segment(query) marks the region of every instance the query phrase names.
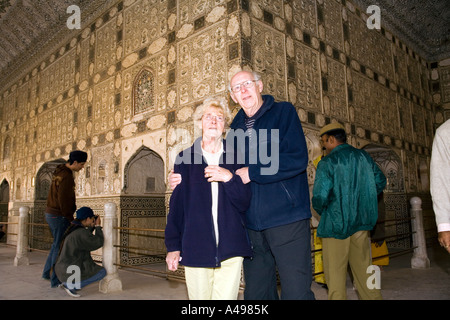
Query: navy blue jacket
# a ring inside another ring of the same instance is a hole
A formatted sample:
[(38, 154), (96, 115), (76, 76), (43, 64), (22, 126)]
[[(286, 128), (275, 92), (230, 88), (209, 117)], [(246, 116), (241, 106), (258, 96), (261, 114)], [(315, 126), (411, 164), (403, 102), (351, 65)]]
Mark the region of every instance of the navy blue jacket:
[(211, 185), (204, 176), (204, 170), (208, 165), (202, 156), (201, 147), (201, 137), (194, 142), (193, 146), (183, 151), (178, 155), (174, 168), (174, 173), (181, 173), (182, 181), (174, 190), (170, 199), (170, 208), (165, 231), (165, 243), (168, 252), (181, 251), (181, 264), (192, 267), (219, 267), (221, 261), (237, 256), (250, 257), (252, 253), (245, 224), (245, 212), (249, 207), (251, 196), (251, 190), (249, 185), (244, 185), (241, 178), (233, 172), (243, 166), (237, 163), (234, 152), (230, 156), (224, 141), (224, 153), (220, 160), (220, 166), (226, 168), (233, 174), (233, 178), (226, 183), (218, 182), (218, 224), (219, 242), (216, 246), (215, 234), (212, 217), (212, 198)]
[[(251, 205), (246, 214), (247, 228), (258, 231), (284, 225), (298, 221), (311, 218), (310, 200), (307, 176), (308, 155), (306, 143), (300, 120), (293, 105), (288, 102), (275, 102), (273, 97), (269, 95), (263, 95), (263, 104), (257, 113), (253, 128), (252, 144), (247, 138), (244, 152), (246, 164), (249, 168), (249, 174), (252, 193)], [(231, 125), (231, 129), (236, 130), (241, 129), (246, 131), (245, 120), (246, 116), (242, 108), (235, 117)], [(268, 174), (261, 171), (273, 165), (277, 159), (278, 171)], [(242, 145), (234, 137), (237, 150), (241, 149)], [(250, 151), (257, 154), (257, 161), (249, 155)], [(273, 158), (270, 164), (264, 154), (269, 154)], [(238, 135), (231, 130), (226, 139), (232, 139), (231, 134)], [(277, 137), (273, 129), (278, 129)], [(274, 148), (273, 154), (269, 153)]]

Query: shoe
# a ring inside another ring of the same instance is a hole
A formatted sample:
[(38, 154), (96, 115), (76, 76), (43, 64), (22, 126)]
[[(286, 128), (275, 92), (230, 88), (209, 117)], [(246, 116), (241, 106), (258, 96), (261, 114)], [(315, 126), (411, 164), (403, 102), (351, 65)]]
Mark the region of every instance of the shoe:
[(60, 287), (64, 289), (69, 296), (76, 298), (81, 297), (81, 295), (77, 293), (75, 289), (71, 289), (67, 288), (64, 284), (61, 284)]

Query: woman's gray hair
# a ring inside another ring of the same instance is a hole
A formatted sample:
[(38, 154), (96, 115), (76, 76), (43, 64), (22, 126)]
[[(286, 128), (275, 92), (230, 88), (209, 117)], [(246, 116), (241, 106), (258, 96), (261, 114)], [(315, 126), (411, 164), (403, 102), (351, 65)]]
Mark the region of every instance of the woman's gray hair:
[[(250, 72), (252, 74), (253, 78), (253, 80), (257, 81), (261, 80), (261, 76), (255, 71), (247, 71)], [(230, 79), (230, 81), (229, 81), (227, 86), (230, 93), (231, 91), (232, 93), (231, 86), (231, 80), (238, 72), (236, 72)], [(240, 72), (245, 71), (247, 70), (243, 70), (239, 71)]]
[(200, 126), (201, 128), (201, 120), (204, 114), (205, 110), (209, 107), (215, 107), (221, 110), (224, 116), (225, 120), (224, 124), (226, 128), (231, 121), (232, 116), (228, 106), (228, 103), (226, 99), (222, 97), (209, 97), (204, 100), (202, 104), (198, 106), (193, 115), (193, 118), (195, 126)]

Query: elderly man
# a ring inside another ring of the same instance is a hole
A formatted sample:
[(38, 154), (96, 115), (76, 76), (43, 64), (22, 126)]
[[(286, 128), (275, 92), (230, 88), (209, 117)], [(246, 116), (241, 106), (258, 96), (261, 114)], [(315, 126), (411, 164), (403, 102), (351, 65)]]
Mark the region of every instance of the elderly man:
[(355, 284), (361, 299), (382, 299), (378, 286), (368, 287), (367, 282), (369, 275), (367, 271), (371, 263), (370, 252), (369, 231), (373, 229), (378, 217), (377, 195), (381, 193), (386, 184), (385, 176), (372, 159), (365, 151), (357, 149), (346, 143), (347, 137), (343, 126), (338, 123), (333, 123), (323, 127), (320, 132), (321, 142), (328, 154), (318, 163), (313, 191), (312, 206), (321, 217), (317, 231), (317, 236), (322, 238), (324, 272), (328, 289), (328, 296), (329, 300), (346, 299), (346, 279), (348, 263), (350, 264)]
[[(250, 207), (246, 214), (248, 232), (253, 248), (253, 258), (244, 260), (245, 291), (244, 295), (245, 299), (278, 299), (276, 272), (278, 270), (281, 283), (281, 299), (314, 299), (314, 295), (310, 288), (312, 279), (311, 260), (310, 203), (306, 169), (308, 162), (308, 152), (302, 127), (294, 106), (287, 102), (275, 102), (274, 97), (269, 95), (262, 95), (263, 83), (257, 73), (245, 71), (240, 71), (231, 78), (229, 87), (232, 99), (242, 107), (235, 117), (230, 127), (235, 130), (241, 129), (249, 134), (249, 143), (245, 150), (246, 167), (237, 171), (244, 182), (251, 182), (252, 198)], [(276, 156), (277, 165), (270, 163), (270, 167), (276, 167), (276, 173), (268, 168), (269, 164), (263, 156), (262, 150), (279, 151), (277, 155), (271, 154), (272, 159)], [(256, 161), (251, 157), (252, 145), (256, 147), (258, 155)]]

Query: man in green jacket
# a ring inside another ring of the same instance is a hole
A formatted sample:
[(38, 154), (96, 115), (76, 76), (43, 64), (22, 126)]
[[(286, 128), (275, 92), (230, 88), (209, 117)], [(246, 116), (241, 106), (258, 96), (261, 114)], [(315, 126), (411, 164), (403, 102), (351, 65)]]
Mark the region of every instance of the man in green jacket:
[(377, 195), (382, 192), (386, 184), (386, 177), (371, 158), (365, 151), (357, 149), (348, 144), (344, 127), (338, 123), (333, 123), (323, 127), (320, 132), (321, 143), (328, 153), (318, 164), (313, 191), (312, 206), (321, 217), (317, 231), (317, 236), (322, 238), (324, 271), (330, 300), (346, 299), (346, 280), (348, 263), (350, 264), (355, 284), (360, 298), (365, 300), (382, 299), (379, 285), (367, 282), (372, 273), (368, 269), (371, 264), (369, 232), (376, 223), (378, 214), (377, 201)]
[(58, 278), (62, 283), (62, 287), (71, 297), (79, 297), (77, 290), (93, 282), (99, 281), (106, 276), (106, 269), (95, 263), (92, 258), (90, 252), (98, 249), (102, 247), (104, 242), (104, 238), (99, 216), (95, 216), (92, 209), (88, 207), (82, 207), (76, 211), (76, 219), (72, 221), (70, 226), (64, 236), (60, 252), (55, 267), (55, 271)]

